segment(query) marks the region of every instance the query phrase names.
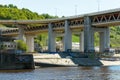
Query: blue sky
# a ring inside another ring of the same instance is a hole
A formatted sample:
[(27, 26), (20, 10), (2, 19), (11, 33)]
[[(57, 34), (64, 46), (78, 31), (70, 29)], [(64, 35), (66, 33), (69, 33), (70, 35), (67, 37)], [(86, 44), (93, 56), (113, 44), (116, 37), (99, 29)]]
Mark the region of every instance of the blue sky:
[(54, 16), (54, 15), (61, 16), (59, 17), (64, 16), (72, 16), (77, 14), (78, 15), (86, 13), (97, 12), (98, 10), (98, 1), (99, 1), (99, 11), (110, 9), (120, 8), (120, 0), (5, 0), (0, 0), (0, 4), (13, 4), (17, 6), (19, 8), (27, 8), (34, 12), (36, 12), (40, 14), (45, 13), (47, 13)]

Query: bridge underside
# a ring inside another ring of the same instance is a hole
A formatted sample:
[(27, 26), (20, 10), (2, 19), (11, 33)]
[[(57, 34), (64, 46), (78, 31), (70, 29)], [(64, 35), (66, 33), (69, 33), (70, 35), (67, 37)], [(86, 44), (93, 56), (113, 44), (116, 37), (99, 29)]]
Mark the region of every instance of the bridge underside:
[[(53, 52), (56, 51), (55, 40), (56, 36), (58, 36), (62, 34), (64, 41), (63, 39), (64, 47), (64, 51), (66, 51), (70, 49), (72, 49), (72, 34), (76, 34), (77, 33), (82, 36), (81, 37), (80, 39), (81, 49), (79, 50), (86, 52), (94, 51), (94, 34), (95, 32), (99, 32), (100, 36), (100, 52), (104, 52), (106, 48), (110, 48), (110, 34), (109, 27), (113, 26), (117, 26), (120, 25), (120, 9), (115, 9), (113, 10), (103, 11), (95, 13), (82, 15), (70, 17), (57, 19), (39, 20), (0, 20), (0, 24), (12, 24), (16, 25), (17, 29), (13, 29), (3, 30), (1, 35), (4, 36), (10, 36), (14, 37), (15, 36), (19, 36), (19, 39), (24, 40), (24, 38), (22, 38), (27, 36), (26, 41), (26, 42), (28, 41), (27, 45), (33, 47), (29, 47), (29, 51), (34, 51), (33, 44), (30, 45), (30, 43), (34, 43), (33, 37), (37, 35), (38, 34), (48, 33), (48, 48), (49, 52)], [(29, 26), (32, 24), (36, 24), (39, 26)], [(29, 42), (28, 40), (29, 38)]]

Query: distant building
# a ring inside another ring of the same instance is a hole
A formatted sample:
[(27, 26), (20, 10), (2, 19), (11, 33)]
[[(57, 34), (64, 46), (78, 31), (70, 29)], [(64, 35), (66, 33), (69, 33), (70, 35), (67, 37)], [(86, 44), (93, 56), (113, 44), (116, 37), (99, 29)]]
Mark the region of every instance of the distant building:
[(4, 50), (5, 48), (5, 50), (12, 49), (17, 49), (17, 43), (13, 41), (16, 39), (9, 37), (4, 37), (0, 36), (0, 50)]

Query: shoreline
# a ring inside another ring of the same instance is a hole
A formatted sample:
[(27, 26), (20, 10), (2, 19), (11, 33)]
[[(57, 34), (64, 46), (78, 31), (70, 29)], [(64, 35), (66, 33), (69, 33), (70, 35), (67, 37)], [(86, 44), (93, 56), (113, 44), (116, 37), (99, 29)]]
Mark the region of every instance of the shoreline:
[(47, 66), (45, 67), (49, 66), (47, 67), (51, 66), (55, 67), (54, 66), (60, 67), (58, 66), (64, 66), (67, 67), (65, 66), (71, 67), (69, 66), (73, 67), (72, 66), (78, 67), (77, 66), (79, 67), (80, 66), (115, 66), (120, 65), (120, 59), (118, 60), (107, 60), (97, 59), (83, 58), (72, 58), (69, 56), (65, 58), (62, 58), (58, 55), (60, 54), (36, 54), (38, 55), (34, 54), (33, 53), (34, 57), (34, 60), (36, 64), (37, 62), (37, 66)]
[(120, 61), (112, 61), (100, 60), (102, 62), (103, 66), (115, 66), (120, 65)]

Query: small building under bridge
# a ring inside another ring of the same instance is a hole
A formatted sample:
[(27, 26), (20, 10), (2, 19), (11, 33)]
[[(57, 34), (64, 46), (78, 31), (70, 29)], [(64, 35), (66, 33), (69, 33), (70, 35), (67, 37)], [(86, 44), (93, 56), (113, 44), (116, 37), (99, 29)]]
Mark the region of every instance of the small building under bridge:
[(0, 36), (0, 50), (4, 50), (13, 49), (17, 49), (17, 44), (18, 43), (14, 42), (15, 38), (8, 37), (4, 37)]

